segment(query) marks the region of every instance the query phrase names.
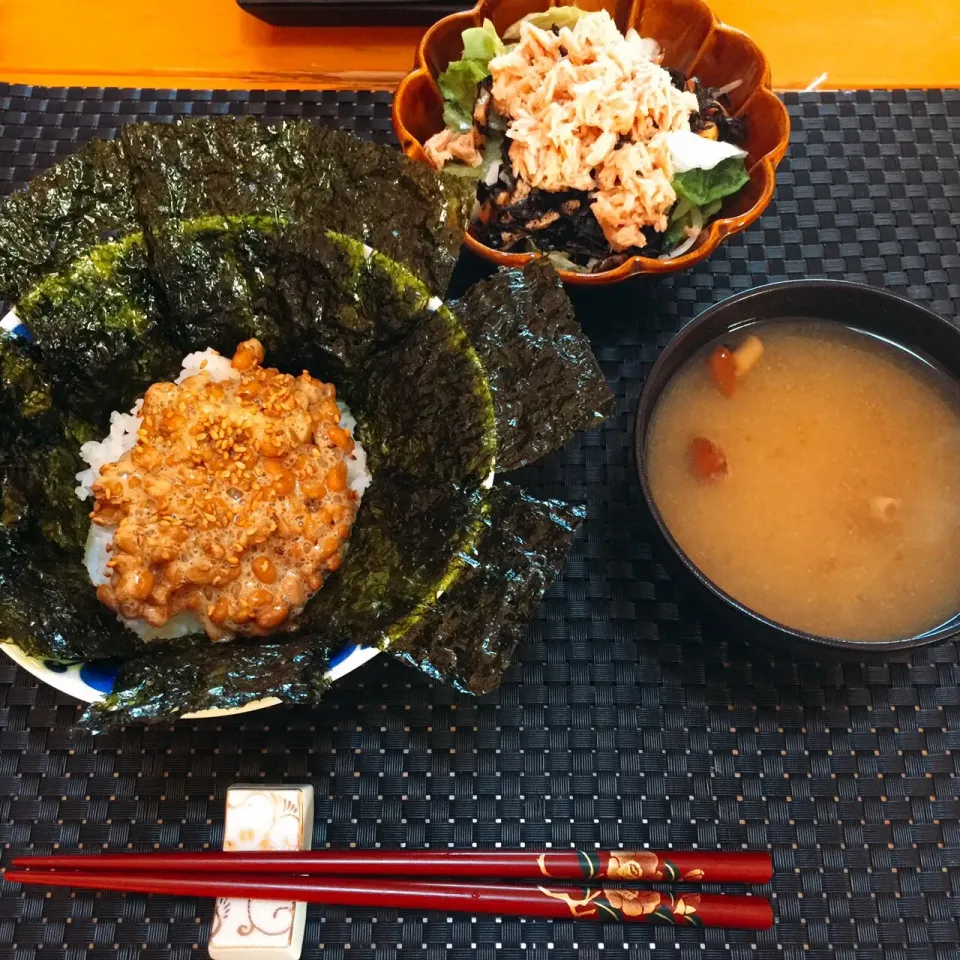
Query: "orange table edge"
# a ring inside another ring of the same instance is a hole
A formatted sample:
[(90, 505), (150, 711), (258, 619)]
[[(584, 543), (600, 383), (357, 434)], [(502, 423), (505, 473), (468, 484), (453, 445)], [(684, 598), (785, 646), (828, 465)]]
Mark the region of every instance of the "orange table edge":
[[(94, 3), (71, 0), (0, 0), (0, 81), (51, 86), (94, 86), (253, 89), (392, 89), (411, 66), (415, 47), (425, 28), (336, 27), (288, 28), (270, 26), (243, 12), (233, 0), (164, 0), (161, 4), (139, 0), (98, 0)], [(827, 0), (714, 0), (712, 7), (722, 20), (747, 32), (768, 55), (777, 89), (802, 89), (814, 82), (821, 89), (885, 87), (939, 87), (960, 85), (960, 3), (930, 4), (920, 11), (901, 0), (866, 0), (850, 5)]]

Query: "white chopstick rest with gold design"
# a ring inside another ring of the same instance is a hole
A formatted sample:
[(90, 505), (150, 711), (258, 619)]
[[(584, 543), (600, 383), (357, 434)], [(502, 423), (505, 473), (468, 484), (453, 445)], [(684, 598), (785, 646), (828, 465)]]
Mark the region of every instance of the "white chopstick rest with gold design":
[[(314, 809), (314, 790), (310, 785), (258, 786), (240, 784), (232, 786), (227, 790), (223, 850), (228, 851), (311, 850)], [(216, 960), (299, 960), (302, 950), (307, 905), (300, 902), (217, 898), (209, 947), (210, 958)]]

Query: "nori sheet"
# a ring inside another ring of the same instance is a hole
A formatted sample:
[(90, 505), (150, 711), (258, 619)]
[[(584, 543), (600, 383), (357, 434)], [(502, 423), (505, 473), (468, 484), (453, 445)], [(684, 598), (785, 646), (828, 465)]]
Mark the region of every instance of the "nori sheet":
[[(328, 647), (347, 641), (379, 645), (460, 688), (483, 692), (496, 683), (533, 608), (563, 559), (582, 511), (503, 487), (488, 488), (494, 469), (511, 469), (563, 444), (575, 430), (598, 423), (609, 406), (610, 396), (553, 270), (543, 263), (498, 275), (466, 294), (452, 310), (430, 299), (447, 285), (473, 196), (468, 184), (442, 178), (394, 153), (302, 120), (274, 126), (224, 118), (125, 128), (121, 147), (91, 147), (81, 159), (30, 191), (9, 255), (0, 250), (0, 270), (30, 278), (15, 287), (18, 313), (37, 336), (37, 346), (0, 353), (0, 412), (10, 412), (21, 457), (19, 474), (0, 457), (3, 529), (0, 544), (0, 629), (37, 654), (62, 657), (130, 656), (140, 642), (97, 602), (78, 557), (88, 508), (73, 496), (79, 443), (89, 438), (90, 422), (102, 436), (110, 409), (127, 409), (151, 382), (174, 377), (184, 353), (211, 345), (225, 354), (251, 335), (264, 340), (270, 362), (332, 381), (353, 407), (374, 472), (342, 569), (308, 605), (300, 632), (279, 644), (211, 644), (203, 638), (153, 647), (125, 664), (116, 696), (87, 715), (90, 722), (163, 719), (185, 710), (238, 705), (273, 693), (290, 702), (311, 702), (320, 692)], [(49, 392), (31, 387), (35, 371), (24, 360), (34, 361)], [(0, 206), (0, 238), (15, 209)], [(22, 610), (11, 585), (23, 579)], [(90, 216), (82, 226), (67, 222), (79, 211)]]
[(20, 336), (0, 335), (0, 516), (0, 524), (6, 533), (26, 534), (28, 530), (38, 531), (64, 548), (75, 549), (85, 540), (89, 525), (88, 512), (75, 495), (75, 473), (83, 468), (79, 456), (79, 445), (90, 437), (89, 426), (74, 417), (64, 418), (56, 406), (49, 378), (39, 362), (39, 351), (36, 345)]
[(165, 319), (162, 301), (154, 285), (145, 250), (138, 235), (98, 245), (57, 272), (46, 275), (16, 304), (16, 313), (32, 333), (60, 408), (73, 412), (105, 431), (111, 410), (127, 410), (151, 383), (173, 377), (185, 352), (176, 330)]
[[(347, 397), (358, 401), (359, 433), (374, 478), (364, 497), (340, 575), (308, 604), (303, 629), (320, 630), (333, 641), (348, 640), (374, 645), (383, 644), (457, 572), (456, 554), (476, 535), (483, 501), (482, 484), (492, 473), (497, 449), (492, 399), (484, 374), (458, 319), (443, 306), (431, 305), (428, 289), (403, 267), (375, 252), (365, 254), (359, 242), (336, 235), (334, 248), (349, 255), (350, 270), (338, 269), (350, 279), (339, 309), (349, 312), (350, 324), (341, 316), (318, 314), (318, 325), (336, 331), (336, 349), (344, 365)], [(323, 288), (329, 293), (340, 281), (328, 280)]]
[(553, 267), (544, 257), (519, 270), (505, 270), (477, 284), (450, 306), (464, 325), (488, 375), (495, 405), (498, 437), (497, 470), (508, 471), (524, 465), (565, 444), (576, 432), (600, 425), (612, 412), (615, 402), (584, 333), (574, 317), (573, 308)]
[(74, 154), (31, 181), (26, 190), (13, 194), (0, 203), (0, 298), (15, 302), (45, 275), (61, 269), (99, 243), (138, 231), (127, 165), (120, 145), (116, 141), (93, 140), (86, 143)]
[(312, 214), (300, 207), (296, 221), (306, 228), (322, 226), (359, 239), (385, 256), (411, 270), (434, 293), (442, 296), (447, 290), (475, 201), (475, 190), (462, 178), (440, 175), (394, 151), (363, 141), (342, 131), (326, 130), (316, 155), (307, 162), (332, 162), (333, 195), (327, 208)]
[(176, 222), (165, 234), (165, 242), (156, 249), (151, 264), (160, 281), (169, 325), (175, 328), (186, 353), (211, 347), (230, 357), (240, 341), (255, 337), (263, 343), (270, 364), (296, 360), (291, 324), (275, 292), (276, 264), (276, 238), (271, 234), (272, 223), (252, 217), (212, 217)]
[(80, 500), (75, 493), (77, 472), (86, 467), (79, 457), (79, 445), (74, 438), (64, 435), (58, 444), (32, 446), (21, 443), (0, 452), (0, 480), (5, 510), (4, 527), (22, 537), (38, 534), (54, 543), (75, 559), (81, 556), (90, 525), (90, 504)]
[(457, 556), (459, 549), (467, 549), (480, 528), (483, 494), (478, 488), (467, 489), (455, 484), (431, 483), (389, 466), (377, 472), (363, 499), (341, 571), (306, 605), (300, 629), (326, 638), (331, 644), (349, 641), (374, 646), (386, 645), (400, 630), (399, 626), (435, 597), (439, 589), (458, 573)]
[(177, 714), (213, 709), (237, 709), (259, 699), (274, 697), (288, 704), (316, 704), (329, 683), (325, 677), (330, 652), (309, 636), (271, 644), (215, 643), (204, 637), (153, 645), (145, 652), (121, 664), (115, 687), (103, 702), (91, 704), (80, 722), (97, 730), (129, 723), (146, 723), (175, 718)]
[(389, 652), (420, 670), (463, 691), (482, 695), (497, 686), (546, 587), (552, 582), (563, 563), (586, 511), (556, 500), (540, 501), (507, 484), (493, 488), (483, 518), (482, 535), (463, 555), (463, 571), (449, 590), (445, 591), (429, 609), (387, 647)]
[(75, 496), (76, 473), (85, 467), (79, 456), (80, 445), (94, 435), (93, 428), (78, 417), (64, 416), (55, 404), (50, 378), (41, 364), (37, 345), (20, 336), (2, 335), (0, 339), (0, 502), (0, 522), (5, 534), (27, 535), (31, 532), (39, 533), (69, 551), (78, 552), (85, 542), (89, 525), (89, 508)]
[(32, 436), (43, 430), (52, 415), (58, 421), (60, 416), (55, 412), (52, 389), (46, 372), (42, 369), (39, 350), (35, 344), (20, 336), (0, 333), (0, 438), (8, 437), (15, 432), (19, 435), (23, 430)]
[(131, 656), (141, 647), (138, 638), (121, 624), (115, 615), (98, 601), (83, 564), (43, 539), (17, 540), (6, 539), (0, 551), (0, 628), (3, 636), (31, 655), (66, 661), (89, 660)]
[(241, 340), (256, 336), (264, 345), (269, 363), (295, 374), (306, 368), (317, 377), (339, 383), (377, 344), (377, 325), (363, 309), (357, 288), (361, 257), (354, 254), (359, 242), (337, 243), (323, 233), (314, 234), (309, 250), (290, 244), (270, 218), (248, 215), (232, 217), (205, 217), (168, 225), (151, 261), (159, 276), (170, 312), (170, 320), (191, 350), (210, 346), (229, 356)]
[[(369, 379), (363, 369), (373, 356), (398, 344), (423, 322), (429, 322), (432, 311), (430, 290), (410, 270), (357, 239), (329, 229), (292, 236), (285, 234), (277, 240), (277, 268), (275, 294), (280, 298), (283, 311), (293, 325), (293, 336), (299, 355), (319, 364), (321, 370), (334, 361), (340, 373), (339, 380), (355, 378)], [(463, 327), (458, 319), (449, 320), (450, 327)]]
[(300, 363), (314, 374), (337, 384), (338, 393), (350, 389), (352, 375), (377, 342), (377, 313), (365, 304), (358, 286), (359, 277), (365, 263), (362, 243), (316, 230), (308, 236), (276, 237), (277, 251), (274, 292), (292, 328), (291, 347), (297, 350)]
[(272, 220), (290, 236), (304, 235), (303, 245), (310, 247), (312, 233), (334, 230), (359, 239), (412, 270), (435, 292), (444, 293), (455, 265), (474, 200), (473, 189), (460, 178), (441, 176), (397, 152), (359, 140), (351, 134), (305, 121), (289, 121), (266, 126), (251, 118), (222, 117), (214, 119), (184, 119), (171, 124), (140, 124), (124, 128), (121, 135), (134, 186), (136, 207), (152, 250), (161, 264), (166, 260), (162, 248), (173, 223), (203, 216), (261, 216)]
[(166, 224), (206, 216), (239, 216), (256, 213), (281, 218), (288, 203), (283, 200), (295, 188), (290, 181), (311, 174), (303, 165), (309, 123), (295, 120), (272, 128), (252, 118), (219, 117), (215, 118), (183, 118), (170, 123), (141, 123), (125, 126), (119, 134), (134, 186), (135, 204), (140, 221), (149, 234), (163, 229)]
[(375, 354), (363, 368), (361, 375), (365, 384), (363, 440), (374, 472), (387, 464), (417, 475), (425, 482), (434, 478), (454, 482), (473, 476), (478, 484), (493, 472), (497, 446), (491, 394), (483, 370), (459, 323), (446, 308), (425, 315), (415, 329), (398, 343)]

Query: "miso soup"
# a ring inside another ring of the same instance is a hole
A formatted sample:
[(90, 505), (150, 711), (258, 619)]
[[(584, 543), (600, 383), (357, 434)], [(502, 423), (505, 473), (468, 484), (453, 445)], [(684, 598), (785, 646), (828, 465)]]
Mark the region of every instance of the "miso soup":
[(708, 578), (743, 605), (783, 625), (820, 635), (851, 640), (886, 640), (911, 636), (941, 624), (960, 610), (960, 387), (955, 379), (903, 349), (868, 334), (825, 321), (781, 320), (752, 326), (709, 347), (686, 363), (668, 383), (655, 409), (647, 435), (646, 460), (652, 496), (666, 524), (683, 551)]

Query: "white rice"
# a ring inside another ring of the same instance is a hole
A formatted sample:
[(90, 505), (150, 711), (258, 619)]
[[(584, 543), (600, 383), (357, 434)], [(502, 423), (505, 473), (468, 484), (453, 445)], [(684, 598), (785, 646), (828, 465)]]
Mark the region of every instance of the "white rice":
[(184, 358), (181, 371), (174, 382), (179, 384), (188, 378), (205, 370), (212, 381), (217, 382), (229, 379), (241, 379), (241, 373), (234, 369), (230, 359), (207, 347), (207, 349), (189, 354)]
[[(355, 491), (360, 499), (368, 486), (372, 478), (367, 466), (367, 459), (365, 451), (360, 443), (355, 439), (355, 445), (352, 457), (348, 457), (346, 462), (347, 470), (347, 484), (349, 488)], [(349, 432), (354, 439), (357, 422), (347, 406), (341, 400), (337, 404), (341, 412), (340, 427)]]
[(90, 466), (76, 475), (78, 485), (75, 492), (82, 501), (92, 497), (92, 487), (100, 473), (101, 467), (119, 460), (121, 456), (135, 445), (141, 421), (139, 414), (142, 403), (141, 398), (135, 404), (130, 413), (125, 414), (115, 411), (111, 413), (109, 435), (100, 441), (89, 441), (81, 446), (80, 456)]
[[(143, 400), (138, 399), (128, 414), (115, 411), (111, 414), (109, 435), (101, 441), (89, 441), (80, 448), (80, 457), (89, 464), (89, 468), (77, 474), (78, 486), (75, 491), (82, 501), (92, 496), (92, 486), (99, 476), (101, 467), (107, 464), (117, 462), (121, 456), (135, 446), (142, 419), (139, 415)], [(230, 359), (219, 354), (210, 347), (205, 350), (189, 354), (184, 358), (181, 371), (174, 382), (179, 384), (189, 377), (196, 375), (204, 370), (213, 382), (240, 378), (240, 373), (232, 368)]]
[[(92, 488), (103, 466), (117, 461), (136, 444), (142, 419), (139, 412), (144, 401), (138, 399), (129, 413), (111, 412), (110, 432), (103, 440), (86, 442), (80, 449), (80, 456), (90, 466), (77, 474), (76, 494), (82, 501), (92, 497)], [(232, 367), (230, 359), (211, 349), (190, 353), (184, 358), (181, 372), (173, 382), (180, 384), (189, 377), (205, 372), (213, 382), (240, 378), (241, 374)], [(110, 558), (108, 547), (114, 536), (115, 528), (91, 524), (85, 550), (84, 562), (93, 585), (98, 586), (109, 581), (107, 564)], [(365, 451), (355, 436), (357, 421), (345, 403), (337, 401), (341, 413), (340, 426), (356, 438), (353, 455), (346, 460), (348, 487), (356, 492), (359, 500), (372, 480)], [(138, 620), (118, 619), (144, 639), (170, 639), (203, 631), (203, 625), (192, 612), (184, 612), (173, 617), (160, 629)]]

